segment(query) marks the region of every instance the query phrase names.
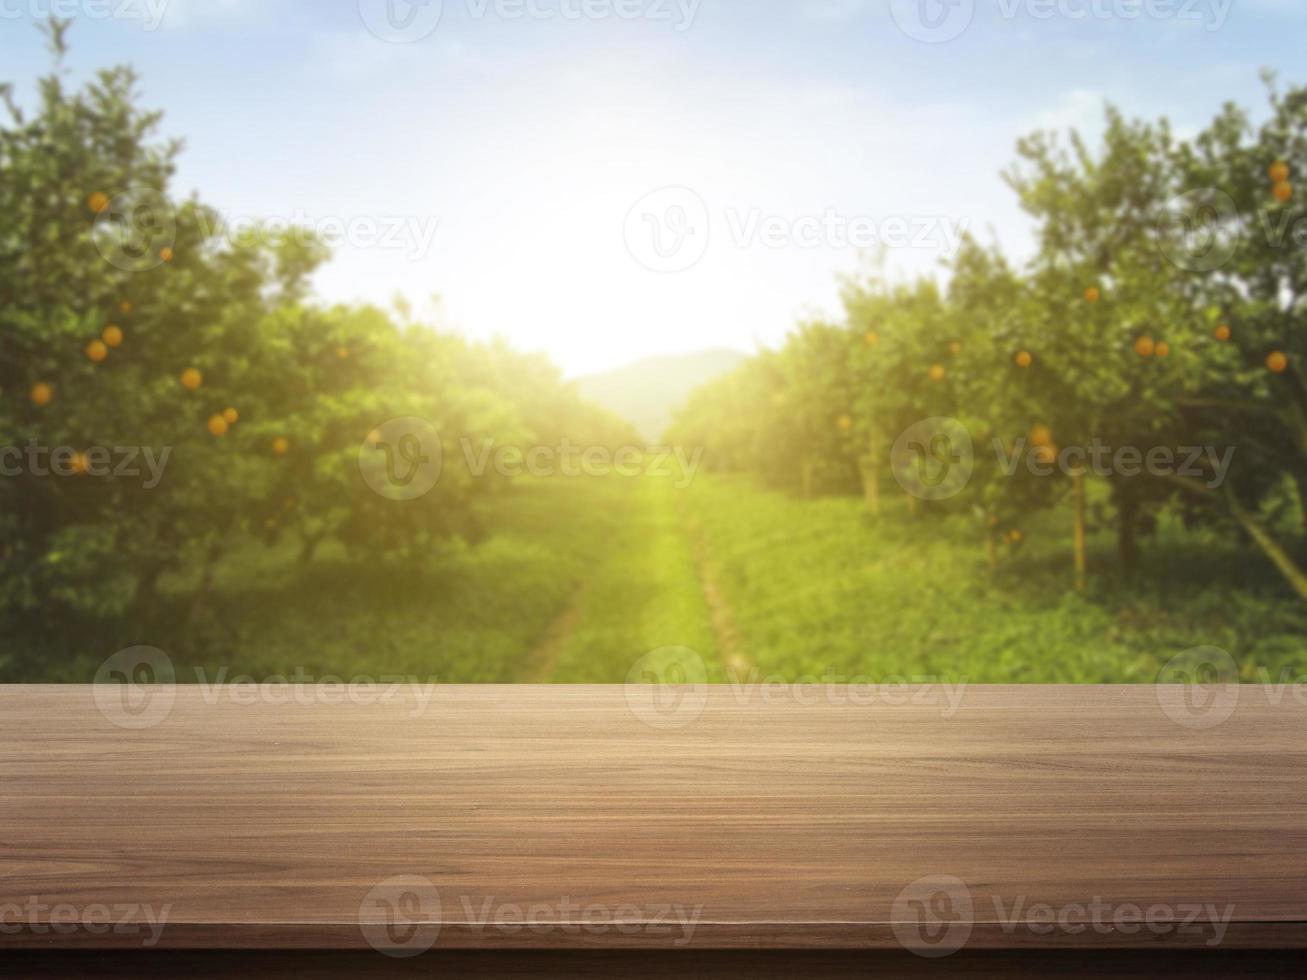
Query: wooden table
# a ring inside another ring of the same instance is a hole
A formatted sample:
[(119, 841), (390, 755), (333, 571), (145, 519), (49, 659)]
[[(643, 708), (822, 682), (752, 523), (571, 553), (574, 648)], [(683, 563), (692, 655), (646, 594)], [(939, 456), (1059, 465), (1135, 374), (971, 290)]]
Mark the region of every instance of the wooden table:
[(249, 972), (252, 956), (267, 966), (316, 961), (381, 974), (457, 962), (464, 976), (573, 974), (603, 963), (623, 975), (787, 975), (891, 964), (898, 975), (991, 975), (1118, 963), (1116, 975), (1158, 975), (1172, 964), (1189, 976), (1279, 969), (1286, 950), (1307, 947), (1307, 707), (1301, 691), (1244, 686), (1207, 700), (1182, 687), (653, 688), (649, 687), (334, 687), (310, 683), (258, 688), (29, 686), (0, 688), (0, 961), (32, 968), (58, 948), (62, 969), (92, 969), (110, 948), (136, 971)]

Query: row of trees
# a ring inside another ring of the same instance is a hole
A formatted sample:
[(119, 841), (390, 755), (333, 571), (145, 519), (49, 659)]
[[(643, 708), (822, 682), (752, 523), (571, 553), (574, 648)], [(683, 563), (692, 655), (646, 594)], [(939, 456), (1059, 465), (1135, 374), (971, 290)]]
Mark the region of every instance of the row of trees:
[[(216, 237), (217, 217), (197, 200), (177, 200), (169, 191), (179, 144), (156, 140), (159, 115), (138, 109), (134, 75), (127, 69), (104, 70), (85, 89), (69, 91), (59, 69), (41, 81), (34, 110), (25, 113), (8, 87), (0, 88), (10, 119), (0, 127), (0, 403), (0, 439), (10, 471), (0, 483), (0, 609), (12, 616), (31, 610), (54, 616), (61, 606), (91, 614), (155, 614), (159, 579), (169, 571), (194, 570), (199, 600), (230, 543), (253, 534), (273, 543), (290, 535), (307, 561), (322, 541), (335, 538), (364, 558), (419, 554), (443, 537), (479, 535), (483, 502), (506, 481), (468, 468), (459, 441), (555, 445), (560, 439), (612, 447), (635, 439), (627, 425), (584, 403), (546, 359), (514, 352), (499, 344), (479, 345), (374, 308), (322, 308), (307, 301), (310, 277), (328, 250), (303, 234), (257, 234), (235, 243)], [(360, 476), (360, 448), (381, 423), (404, 416), (428, 420), (446, 446), (440, 482), (420, 500), (399, 503), (371, 490)], [(128, 458), (113, 447), (144, 447), (157, 459), (167, 450), (166, 474), (159, 483), (115, 472)], [(62, 59), (65, 23), (51, 21), (48, 40)], [(57, 476), (60, 447), (74, 451)]]
[[(1004, 176), (1038, 227), (1038, 253), (1026, 267), (1016, 269), (997, 249), (968, 239), (949, 265), (946, 287), (931, 280), (894, 284), (874, 269), (844, 282), (845, 322), (805, 322), (779, 350), (765, 350), (738, 371), (698, 392), (675, 422), (674, 438), (708, 447), (707, 465), (756, 474), (803, 494), (850, 491), (860, 483), (873, 513), (892, 471), (891, 449), (898, 435), (922, 419), (947, 416), (961, 421), (976, 442), (975, 471), (958, 497), (932, 507), (973, 513), (995, 559), (1002, 545), (1020, 546), (1023, 518), (1070, 498), (1075, 501), (1072, 536), (1077, 585), (1085, 584), (1086, 480), (1103, 478), (1111, 494), (1101, 520), (1114, 524), (1127, 570), (1137, 561), (1137, 538), (1163, 504), (1179, 506), (1189, 520), (1239, 528), (1261, 548), (1305, 599), (1307, 578), (1294, 556), (1296, 537), (1284, 512), (1295, 508), (1307, 523), (1307, 395), (1301, 371), (1307, 347), (1307, 216), (1292, 176), (1307, 173), (1307, 88), (1280, 92), (1269, 78), (1270, 112), (1260, 125), (1230, 105), (1193, 139), (1178, 140), (1166, 122), (1133, 122), (1109, 107), (1101, 147), (1093, 149), (1078, 135), (1035, 134), (1018, 142), (1019, 160)], [(995, 438), (1003, 448), (1052, 464), (1066, 447), (1213, 447), (1191, 467), (1171, 466), (1167, 472), (1086, 472), (1085, 466), (1052, 466), (1053, 474), (1041, 477), (989, 450)], [(1216, 462), (1231, 446), (1237, 453), (1225, 479)]]

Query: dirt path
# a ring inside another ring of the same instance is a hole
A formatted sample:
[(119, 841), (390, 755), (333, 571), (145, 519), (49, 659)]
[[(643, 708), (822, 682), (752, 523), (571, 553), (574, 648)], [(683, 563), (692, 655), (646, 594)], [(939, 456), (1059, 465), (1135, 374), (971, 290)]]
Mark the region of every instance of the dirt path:
[(589, 590), (589, 582), (583, 582), (574, 592), (568, 603), (550, 624), (543, 637), (528, 655), (523, 669), (515, 683), (538, 684), (550, 682), (563, 648), (581, 621), (586, 596)]
[(720, 586), (718, 572), (705, 534), (698, 518), (688, 514), (682, 509), (683, 526), (690, 539), (700, 584), (708, 609), (719, 656), (728, 676), (738, 680), (746, 680), (754, 674), (755, 666), (752, 659), (743, 648), (732, 610)]

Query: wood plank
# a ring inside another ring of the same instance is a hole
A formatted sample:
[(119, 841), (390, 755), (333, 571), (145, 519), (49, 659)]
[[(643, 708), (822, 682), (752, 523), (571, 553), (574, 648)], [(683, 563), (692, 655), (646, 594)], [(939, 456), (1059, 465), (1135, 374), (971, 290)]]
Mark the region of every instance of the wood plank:
[[(997, 948), (1278, 948), (1307, 946), (1307, 708), (1292, 693), (1243, 686), (1223, 723), (1188, 715), (1181, 687), (966, 687), (953, 705), (941, 689), (691, 689), (674, 692), (615, 687), (446, 687), (392, 691), (323, 704), (321, 691), (282, 703), (287, 689), (154, 688), (169, 708), (150, 728), (121, 727), (154, 716), (162, 701), (133, 716), (83, 686), (0, 687), (0, 946), (275, 949), (644, 949), (915, 949), (926, 954)], [(106, 916), (132, 909), (136, 927), (100, 928)]]
[(1233, 980), (1237, 978), (1301, 978), (1301, 951), (1221, 950), (965, 950), (944, 959), (925, 959), (901, 950), (807, 951), (742, 950), (432, 951), (412, 959), (392, 959), (371, 951), (100, 951), (7, 951), (0, 959), (0, 975), (71, 978), (146, 977), (298, 979), (312, 978), (453, 977), (463, 980), (532, 980), (543, 977), (637, 980), (767, 980), (841, 980), (861, 976), (901, 979), (950, 977), (989, 980), (1016, 978), (1082, 977), (1095, 980)]

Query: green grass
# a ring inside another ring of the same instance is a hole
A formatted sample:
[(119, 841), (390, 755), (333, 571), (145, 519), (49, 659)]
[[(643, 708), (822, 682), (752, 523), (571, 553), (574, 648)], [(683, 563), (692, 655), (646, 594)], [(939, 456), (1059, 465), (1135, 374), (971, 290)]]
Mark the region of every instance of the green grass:
[[(578, 596), (579, 620), (561, 649), (551, 680), (566, 683), (624, 682), (630, 669), (648, 654), (668, 648), (689, 648), (703, 660), (710, 681), (725, 680), (717, 654), (708, 609), (698, 577), (692, 547), (676, 497), (686, 491), (675, 489), (668, 478), (651, 478), (607, 481), (603, 507), (592, 518), (602, 525), (605, 546), (598, 562), (589, 569), (585, 586)], [(687, 655), (671, 653), (672, 662)]]
[[(557, 480), (525, 483), (495, 502), (486, 520), (495, 533), (476, 546), (452, 546), (418, 563), (355, 564), (343, 551), (326, 547), (307, 568), (296, 565), (292, 547), (241, 546), (223, 564), (208, 605), (192, 613), (184, 579), (165, 583), (166, 607), (157, 622), (37, 620), (9, 625), (0, 659), (0, 681), (89, 681), (106, 656), (137, 643), (160, 647), (174, 660), (181, 681), (282, 677), (299, 669), (314, 677), (405, 677), (449, 683), (534, 681), (622, 683), (641, 657), (666, 648), (691, 648), (704, 660), (711, 681), (724, 681), (723, 655), (743, 653), (763, 676), (872, 680), (927, 678), (977, 682), (1151, 682), (1167, 659), (1193, 646), (1219, 646), (1237, 657), (1247, 681), (1307, 673), (1307, 606), (1291, 595), (1261, 556), (1227, 541), (1165, 521), (1144, 548), (1144, 563), (1133, 583), (1122, 581), (1108, 536), (1091, 538), (1091, 590), (1083, 597), (1072, 590), (1068, 512), (1051, 511), (1028, 522), (1025, 548), (991, 571), (973, 522), (960, 516), (914, 520), (897, 501), (873, 522), (856, 499), (796, 500), (738, 480), (700, 476), (689, 489), (677, 489), (668, 478)], [(717, 598), (711, 611), (699, 575), (710, 566)], [(734, 645), (721, 642), (723, 610), (735, 629)], [(680, 655), (659, 653), (654, 672)]]
[(991, 571), (972, 518), (914, 519), (895, 501), (878, 520), (866, 516), (859, 500), (836, 498), (807, 502), (759, 490), (744, 481), (698, 480), (689, 497), (705, 528), (747, 653), (761, 672), (789, 677), (825, 673), (878, 680), (915, 675), (993, 683), (1152, 683), (1161, 664), (1182, 651), (1199, 646), (1223, 647), (1239, 661), (1246, 680), (1258, 680), (1257, 669), (1307, 674), (1307, 607), (1291, 595), (1260, 556), (1210, 537), (1191, 534), (1168, 522), (1145, 548), (1145, 560), (1133, 583), (1121, 582), (1112, 543), (1104, 534), (1091, 539), (1091, 588), (1083, 598), (1072, 590), (1069, 511), (1051, 511), (1028, 523), (1024, 549)]
[(91, 681), (99, 664), (116, 650), (138, 644), (160, 647), (174, 660), (181, 681), (215, 680), (224, 667), (228, 678), (243, 674), (260, 679), (301, 669), (314, 676), (407, 676), (453, 683), (516, 681), (524, 659), (572, 594), (583, 572), (600, 559), (604, 541), (591, 519), (590, 495), (600, 489), (573, 482), (531, 485), (496, 502), (489, 519), (498, 530), (476, 547), (454, 547), (421, 563), (395, 562), (363, 566), (350, 562), (342, 549), (325, 547), (307, 569), (296, 564), (293, 545), (271, 549), (252, 541), (240, 547), (221, 565), (211, 600), (198, 615), (190, 615), (183, 580), (163, 584), (168, 605), (154, 626), (124, 621), (92, 623), (27, 623), (21, 640), (11, 631), (8, 645), (27, 654), (12, 660), (2, 680)]

